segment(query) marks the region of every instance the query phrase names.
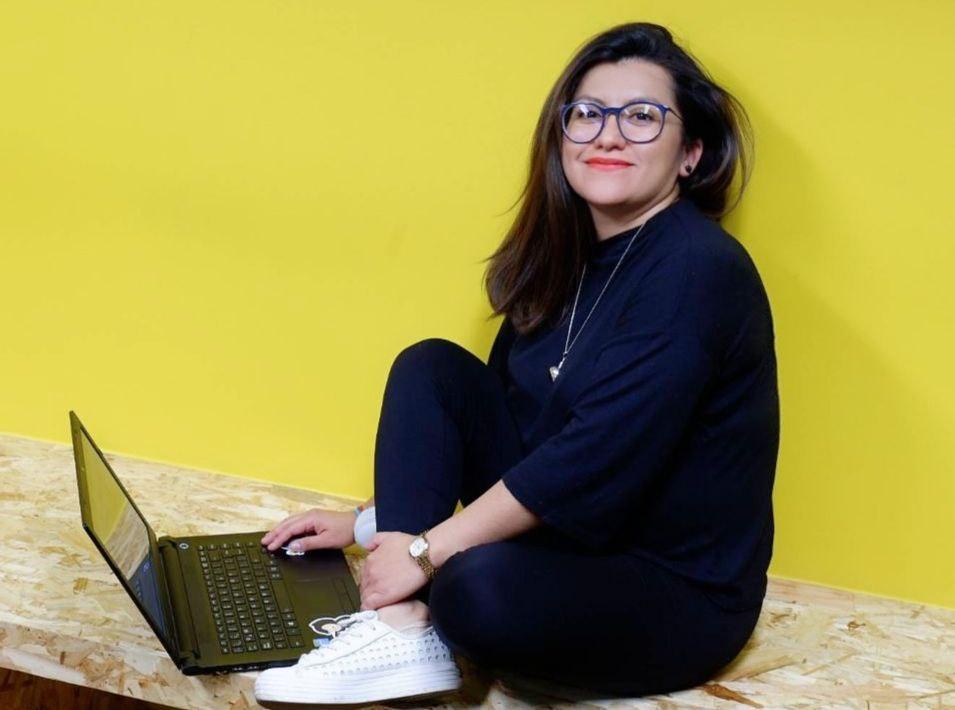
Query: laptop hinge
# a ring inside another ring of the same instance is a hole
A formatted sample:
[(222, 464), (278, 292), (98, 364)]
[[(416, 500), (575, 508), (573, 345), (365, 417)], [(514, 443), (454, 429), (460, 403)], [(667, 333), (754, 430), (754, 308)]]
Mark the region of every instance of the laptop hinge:
[(192, 615), (185, 587), (179, 555), (174, 541), (165, 537), (157, 541), (162, 558), (166, 581), (172, 607), (174, 620), (179, 641), (179, 663), (180, 667), (194, 664), (196, 658), (200, 655), (197, 641), (192, 621)]

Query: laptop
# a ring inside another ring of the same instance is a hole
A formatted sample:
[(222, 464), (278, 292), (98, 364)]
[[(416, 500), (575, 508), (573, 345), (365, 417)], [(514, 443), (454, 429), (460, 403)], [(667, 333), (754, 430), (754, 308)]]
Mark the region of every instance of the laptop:
[(309, 621), (352, 613), (360, 609), (360, 595), (341, 549), (326, 549), (294, 554), (282, 549), (271, 554), (260, 542), (266, 531), (233, 534), (158, 538), (75, 413), (69, 412), (83, 526), (180, 671), (189, 675), (253, 670), (292, 664), (304, 653), (327, 641), (326, 625), (316, 633)]

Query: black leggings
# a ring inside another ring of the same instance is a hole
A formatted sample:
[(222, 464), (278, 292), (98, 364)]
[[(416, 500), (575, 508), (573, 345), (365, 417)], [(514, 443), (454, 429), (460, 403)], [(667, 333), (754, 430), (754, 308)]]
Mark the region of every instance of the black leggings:
[[(604, 554), (587, 551), (552, 527), (541, 525), (526, 533), (501, 541), (475, 546), (451, 556), (415, 597), (429, 604), (432, 621), (440, 638), (454, 651), (478, 665), (606, 694), (631, 696), (664, 693), (702, 684), (738, 654), (753, 631), (760, 609), (731, 613), (714, 604), (698, 589), (655, 563), (623, 553)], [(468, 506), (524, 455), (520, 434), (508, 408), (501, 378), (476, 356), (451, 341), (431, 337), (404, 349), (395, 359), (386, 384), (375, 448), (375, 497), (377, 530), (418, 534), (453, 515), (458, 501)]]

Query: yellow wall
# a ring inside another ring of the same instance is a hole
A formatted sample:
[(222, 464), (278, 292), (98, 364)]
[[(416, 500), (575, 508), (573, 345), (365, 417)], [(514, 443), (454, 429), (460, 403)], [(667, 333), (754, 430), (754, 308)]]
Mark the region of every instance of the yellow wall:
[(759, 153), (750, 195), (726, 225), (751, 251), (766, 282), (776, 317), (783, 432), (775, 498), (777, 538), (771, 574), (955, 607), (955, 485), (949, 448), (955, 428), (951, 274), (955, 272), (951, 69), (955, 12), (948, 2), (737, 2), (407, 2), (331, 3), (312, 0), (4, 3), (0, 9), (0, 220), (3, 319), (0, 371), (0, 430), (67, 442), (67, 410), (75, 407), (103, 448), (364, 498), (372, 492), (373, 445), (385, 377), (396, 352), (429, 335), (454, 339), (484, 358), (498, 322), (487, 323), (481, 261), (500, 241), (524, 174), (528, 140), (545, 92), (580, 41), (616, 22), (643, 18), (667, 24), (748, 107), (755, 125)]

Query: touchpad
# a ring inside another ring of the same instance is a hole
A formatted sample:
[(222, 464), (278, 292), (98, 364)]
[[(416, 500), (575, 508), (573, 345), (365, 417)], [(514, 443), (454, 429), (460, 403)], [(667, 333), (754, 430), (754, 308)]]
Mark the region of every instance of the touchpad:
[(342, 579), (314, 578), (300, 578), (290, 591), (296, 599), (296, 608), (302, 609), (313, 616), (317, 615), (350, 612), (357, 610), (360, 604), (356, 594), (349, 593), (347, 584)]

